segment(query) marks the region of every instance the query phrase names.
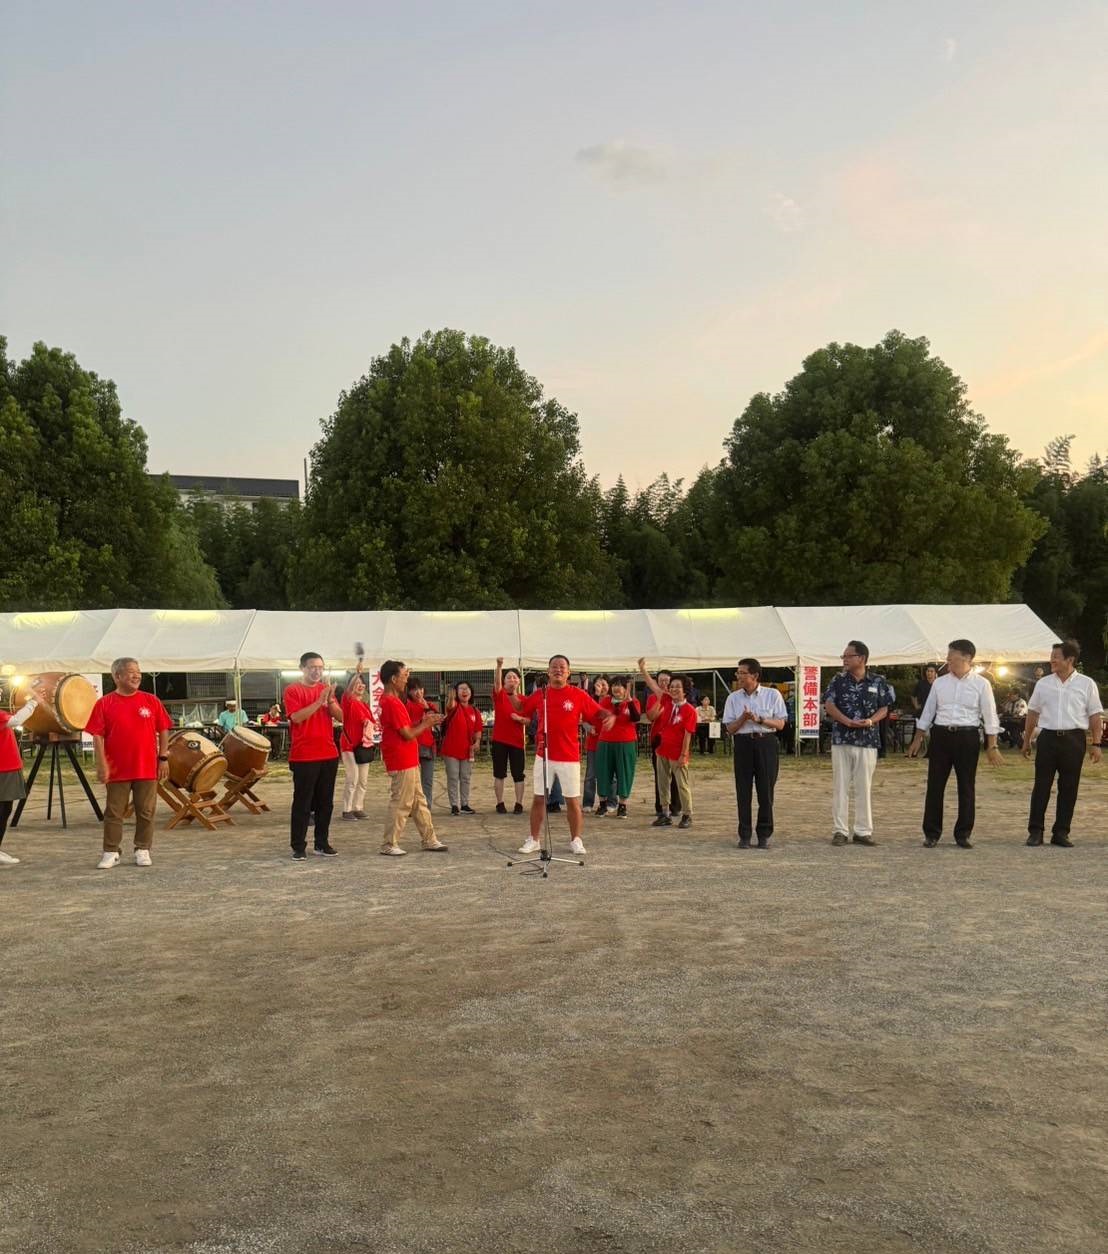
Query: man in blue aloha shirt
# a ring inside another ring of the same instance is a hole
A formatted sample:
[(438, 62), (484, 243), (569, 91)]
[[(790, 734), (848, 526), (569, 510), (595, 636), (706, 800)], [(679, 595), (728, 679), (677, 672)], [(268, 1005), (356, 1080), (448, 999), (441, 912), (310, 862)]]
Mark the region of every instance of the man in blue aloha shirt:
[(842, 655), (843, 669), (831, 682), (823, 698), (826, 712), (832, 724), (833, 822), (832, 845), (849, 844), (849, 803), (853, 792), (855, 815), (852, 843), (874, 846), (871, 800), (872, 777), (877, 763), (880, 732), (878, 726), (895, 702), (895, 692), (884, 677), (868, 671), (869, 650), (863, 642), (851, 640)]

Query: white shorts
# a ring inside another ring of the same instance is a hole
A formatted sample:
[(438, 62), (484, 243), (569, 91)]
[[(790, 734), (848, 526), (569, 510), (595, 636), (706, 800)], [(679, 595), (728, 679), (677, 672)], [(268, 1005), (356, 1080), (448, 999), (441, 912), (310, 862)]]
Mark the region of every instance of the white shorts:
[[(547, 761), (545, 765), (546, 789), (552, 789), (556, 777), (561, 785), (563, 798), (577, 798), (581, 796), (580, 762), (569, 762)], [(544, 795), (544, 759), (536, 755), (533, 770), (533, 790), (535, 795), (540, 796)]]

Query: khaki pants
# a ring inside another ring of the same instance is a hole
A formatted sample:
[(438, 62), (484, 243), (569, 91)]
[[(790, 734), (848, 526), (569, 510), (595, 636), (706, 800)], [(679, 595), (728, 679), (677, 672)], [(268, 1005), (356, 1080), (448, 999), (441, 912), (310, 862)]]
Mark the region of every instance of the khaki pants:
[(658, 776), (658, 793), (661, 798), (666, 799), (670, 796), (672, 782), (675, 781), (683, 815), (692, 815), (692, 802), (688, 766), (658, 754), (657, 758)]
[(135, 815), (134, 848), (149, 850), (152, 846), (157, 796), (157, 780), (135, 780), (131, 781), (111, 781), (106, 786), (106, 797), (103, 833), (103, 850), (117, 853), (121, 850), (124, 814), (130, 797), (133, 796)]
[(354, 752), (344, 750), (341, 754), (345, 777), (342, 812), (363, 811), (370, 763), (360, 763), (356, 762)]
[(854, 800), (855, 818), (853, 833), (859, 836), (873, 836), (873, 826), (871, 800), (871, 785), (877, 762), (877, 749), (850, 745), (832, 745), (832, 822), (834, 834), (850, 835), (849, 808), (851, 794)]
[(409, 818), (414, 820), (424, 846), (436, 845), (437, 841), (430, 812), (422, 790), (419, 767), (414, 767), (390, 774), (390, 793), (383, 840), (383, 848), (399, 845), (399, 839)]

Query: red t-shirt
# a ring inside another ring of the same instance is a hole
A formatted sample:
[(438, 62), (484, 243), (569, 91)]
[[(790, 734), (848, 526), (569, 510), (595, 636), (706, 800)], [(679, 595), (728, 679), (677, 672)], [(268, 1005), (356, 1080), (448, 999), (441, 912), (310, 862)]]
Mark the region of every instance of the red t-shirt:
[(495, 715), (492, 736), (492, 741), (523, 749), (525, 745), (525, 731), (524, 724), (515, 721), (512, 716), (516, 711), (504, 689), (494, 691), (493, 698)]
[[(519, 712), (526, 716), (537, 713), (539, 723), (537, 741), (537, 754), (555, 762), (580, 762), (579, 728), (581, 721), (591, 721), (599, 716), (600, 707), (585, 691), (571, 684), (559, 688), (550, 686), (545, 695), (541, 688), (524, 700)], [(543, 725), (544, 703), (549, 716), (549, 738)]]
[(482, 729), (484, 724), (480, 712), (471, 705), (465, 706), (458, 704), (447, 717), (449, 725), (444, 721), (443, 725), (446, 729), (443, 735), (441, 748), (442, 756), (464, 761), (469, 759), (474, 735)]
[(345, 693), (341, 703), (343, 714), (343, 727), (340, 746), (342, 752), (352, 753), (356, 747), (362, 746), (366, 723), (372, 725), (374, 721), (371, 709), (365, 702)]
[(323, 761), (337, 757), (338, 753), (334, 740), (332, 716), (326, 705), (301, 722), (291, 722), (291, 715), (315, 703), (325, 688), (323, 683), (312, 685), (294, 683), (285, 689), (283, 704), (290, 718), (291, 744), (288, 761), (293, 762)]
[(394, 694), (386, 692), (380, 697), (379, 710), (379, 724), (382, 732), (381, 751), (387, 773), (392, 774), (419, 766), (419, 745), (416, 739), (406, 739), (399, 732), (399, 728), (413, 725), (407, 706)]
[(633, 698), (623, 700), (617, 706), (611, 697), (606, 697), (600, 704), (602, 711), (615, 711), (616, 719), (610, 731), (601, 731), (599, 738), (600, 742), (611, 743), (633, 743), (637, 741), (637, 728), (641, 715), (639, 703)]
[[(427, 701), (425, 705), (410, 699), (405, 704), (413, 727), (421, 722), (428, 712), (437, 712), (437, 706), (432, 702)], [(434, 729), (429, 727), (417, 736), (417, 745), (434, 748), (435, 742)]]
[(677, 707), (668, 695), (663, 699), (662, 710), (654, 726), (661, 738), (657, 750), (658, 755), (674, 761), (679, 760), (682, 755), (685, 731), (695, 734), (697, 720), (695, 708), (686, 701)]
[(157, 732), (170, 730), (173, 726), (172, 720), (159, 698), (140, 690), (130, 695), (125, 695), (117, 691), (101, 696), (93, 706), (85, 731), (89, 734), (103, 737), (110, 782), (157, 779)]
[(20, 771), (22, 767), (22, 760), (17, 740), (13, 731), (7, 729), (7, 724), (13, 716), (5, 711), (0, 711), (0, 772)]

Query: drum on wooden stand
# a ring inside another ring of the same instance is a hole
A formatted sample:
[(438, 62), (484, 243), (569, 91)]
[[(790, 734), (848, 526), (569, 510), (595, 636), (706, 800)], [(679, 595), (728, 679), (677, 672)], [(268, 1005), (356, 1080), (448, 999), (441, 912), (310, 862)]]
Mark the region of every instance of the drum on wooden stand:
[(220, 743), (220, 748), (226, 758), (228, 774), (242, 778), (253, 772), (261, 774), (266, 771), (271, 749), (271, 744), (267, 737), (244, 726), (235, 726), (230, 729)]
[(52, 734), (72, 738), (80, 735), (86, 726), (98, 696), (95, 687), (82, 675), (73, 673), (52, 672), (28, 677), (12, 688), (10, 695), (10, 708), (14, 713), (26, 703), (28, 696), (34, 696), (38, 704), (23, 726), (26, 731), (38, 735)]
[(170, 734), (168, 749), (168, 769), (171, 783), (196, 795), (212, 791), (227, 769), (227, 759), (216, 744), (201, 734), (189, 729), (180, 729)]

